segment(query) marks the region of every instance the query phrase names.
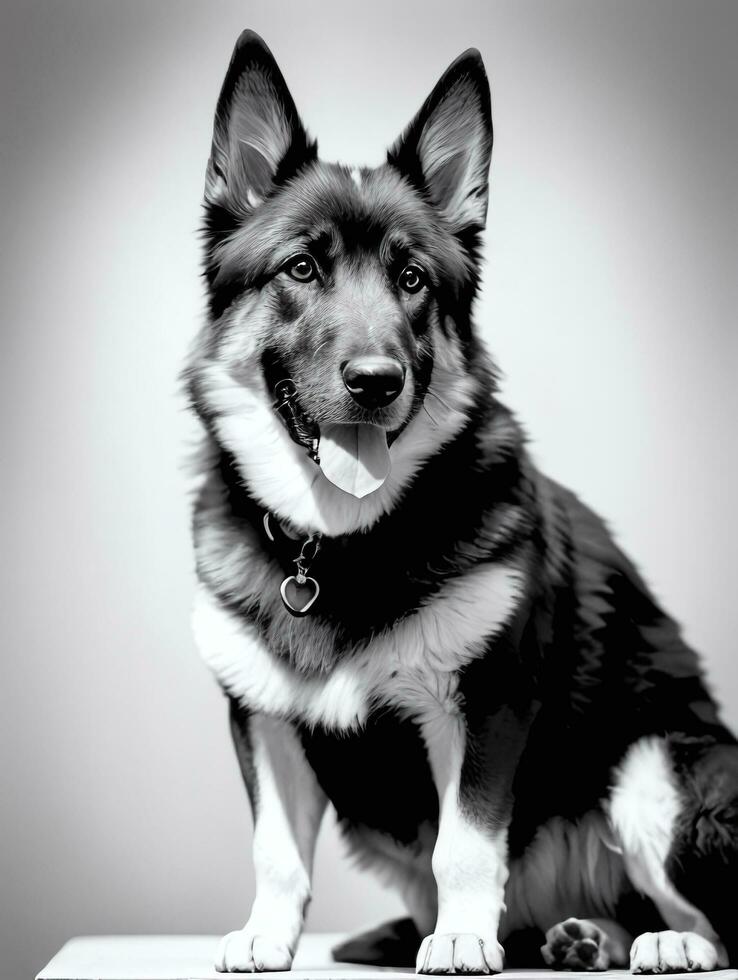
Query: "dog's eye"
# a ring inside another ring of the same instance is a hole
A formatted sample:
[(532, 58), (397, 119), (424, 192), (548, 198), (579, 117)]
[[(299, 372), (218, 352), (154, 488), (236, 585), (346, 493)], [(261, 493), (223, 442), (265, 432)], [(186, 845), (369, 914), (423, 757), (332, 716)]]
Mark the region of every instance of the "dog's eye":
[(418, 293), (426, 284), (426, 276), (424, 270), (417, 265), (411, 264), (403, 269), (398, 279), (398, 284), (400, 288), (409, 293)]
[(304, 253), (293, 257), (287, 263), (284, 268), (288, 275), (295, 280), (299, 282), (306, 283), (314, 280), (317, 276), (317, 267), (315, 261), (309, 254)]

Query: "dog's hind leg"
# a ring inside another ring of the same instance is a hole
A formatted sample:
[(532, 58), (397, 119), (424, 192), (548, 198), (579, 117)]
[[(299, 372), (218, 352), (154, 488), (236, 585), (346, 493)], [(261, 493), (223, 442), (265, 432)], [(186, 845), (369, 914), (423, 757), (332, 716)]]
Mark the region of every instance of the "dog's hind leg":
[(342, 827), (344, 837), (353, 856), (361, 866), (375, 873), (381, 881), (399, 894), (409, 914), (407, 918), (392, 920), (353, 936), (336, 946), (332, 952), (335, 960), (379, 966), (414, 967), (422, 937), (432, 929), (437, 914), (436, 889), (431, 867), (432, 840), (435, 835), (429, 825), (423, 825), (418, 830), (418, 840), (405, 845), (393, 840), (389, 835), (353, 825)]
[(227, 934), (221, 942), (216, 957), (216, 970), (230, 972), (258, 972), (290, 969), (311, 891), (311, 875), (315, 844), (326, 801), (313, 772), (305, 758), (301, 743), (289, 722), (259, 714), (252, 714), (231, 700), (231, 728), (237, 755), (251, 802), (254, 819), (253, 853), (256, 884), (256, 893), (249, 919), (243, 929)]
[(332, 951), (333, 958), (337, 961), (363, 964), (382, 967), (410, 967), (414, 965), (417, 952), (422, 937), (411, 917), (392, 920), (353, 936), (334, 947)]
[(738, 747), (705, 740), (649, 737), (634, 744), (620, 765), (608, 804), (610, 822), (629, 877), (635, 888), (652, 900), (668, 929), (662, 932), (648, 932), (636, 937), (630, 952), (631, 972), (644, 973), (709, 970), (726, 966), (729, 958), (723, 943), (733, 942), (733, 894), (738, 866)]

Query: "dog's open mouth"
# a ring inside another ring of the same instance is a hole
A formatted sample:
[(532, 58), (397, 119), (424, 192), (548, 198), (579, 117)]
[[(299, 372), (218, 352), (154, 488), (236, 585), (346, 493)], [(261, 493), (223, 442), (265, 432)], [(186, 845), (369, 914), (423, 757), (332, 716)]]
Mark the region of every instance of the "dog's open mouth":
[(293, 440), (307, 450), (312, 459), (317, 463), (328, 480), (342, 490), (361, 499), (381, 487), (389, 475), (391, 464), (388, 446), (391, 436), (382, 426), (366, 423), (317, 423), (300, 405), (297, 388), (290, 377), (283, 377), (273, 387), (275, 409), (282, 418)]
[(362, 498), (381, 487), (390, 473), (391, 464), (385, 428), (365, 423), (349, 424), (328, 424), (320, 426), (320, 441), (319, 445), (320, 465), (324, 475), (336, 486), (358, 498)]

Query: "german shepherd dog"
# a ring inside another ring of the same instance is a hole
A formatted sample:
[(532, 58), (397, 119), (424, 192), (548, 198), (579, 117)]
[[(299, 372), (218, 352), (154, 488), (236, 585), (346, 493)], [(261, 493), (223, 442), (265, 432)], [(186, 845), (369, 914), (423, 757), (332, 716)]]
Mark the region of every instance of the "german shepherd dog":
[(205, 433), (193, 529), (199, 585), (194, 621), (197, 644), (229, 699), (232, 734), (254, 814), (255, 901), (246, 925), (222, 940), (215, 966), (224, 972), (289, 970), (310, 896), (313, 852), (324, 809), (330, 800), (352, 854), (399, 889), (409, 918), (339, 948), (338, 958), (405, 963), (410, 948), (419, 973), (493, 973), (532, 937), (538, 964), (582, 971), (628, 965), (636, 973), (712, 970), (738, 957), (733, 895), (738, 865), (738, 745), (721, 720), (696, 656), (596, 515), (532, 465), (518, 423), (496, 396), (495, 370), (474, 331), (473, 312), (487, 204), (492, 132), (488, 83), (480, 54), (471, 48), (451, 64), (380, 167), (359, 169), (320, 161), (273, 56), (258, 35), (245, 31), (237, 43), (217, 105), (205, 193), (205, 267), (210, 313), (184, 370), (189, 397)]

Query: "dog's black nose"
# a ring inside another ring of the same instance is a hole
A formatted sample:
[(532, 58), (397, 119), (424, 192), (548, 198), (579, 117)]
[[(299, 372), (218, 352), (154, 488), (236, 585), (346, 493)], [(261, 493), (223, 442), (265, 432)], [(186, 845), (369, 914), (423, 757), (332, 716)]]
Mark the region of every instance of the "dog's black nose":
[(373, 409), (387, 406), (398, 397), (404, 386), (404, 370), (396, 360), (383, 356), (358, 358), (348, 361), (344, 366), (342, 372), (344, 384), (354, 400), (364, 408)]

